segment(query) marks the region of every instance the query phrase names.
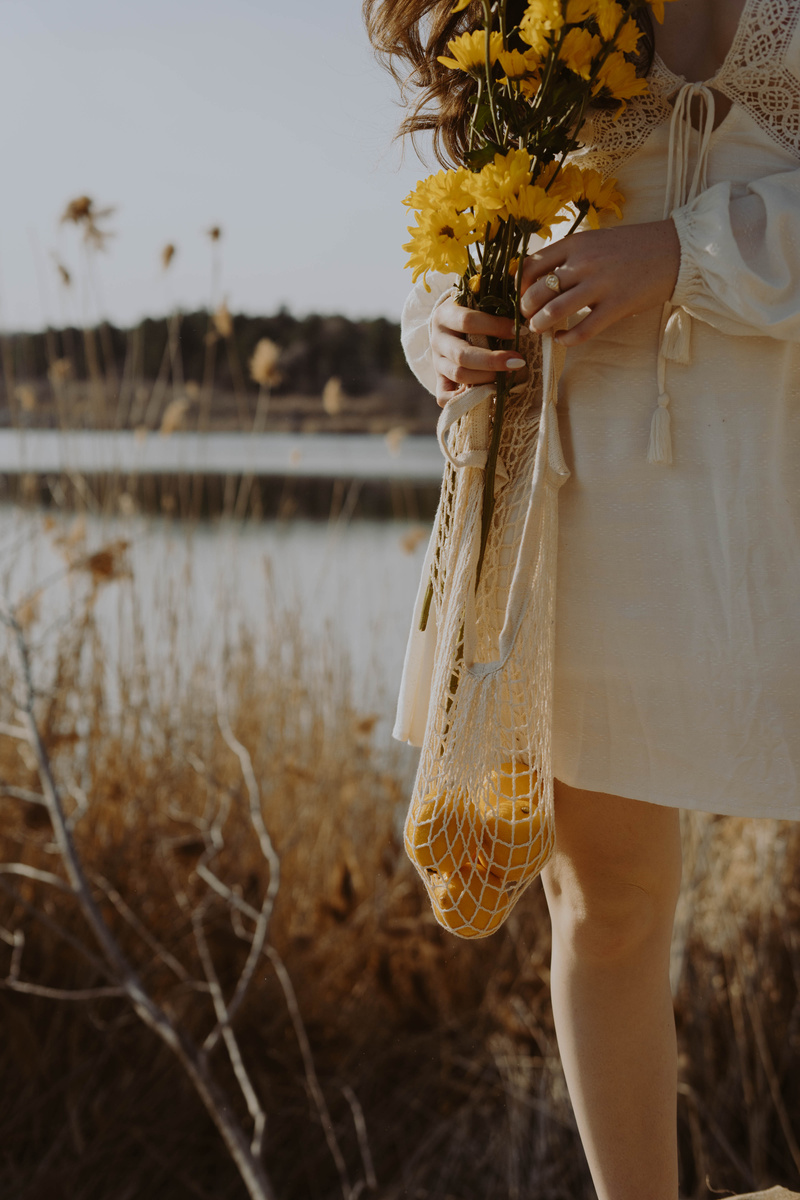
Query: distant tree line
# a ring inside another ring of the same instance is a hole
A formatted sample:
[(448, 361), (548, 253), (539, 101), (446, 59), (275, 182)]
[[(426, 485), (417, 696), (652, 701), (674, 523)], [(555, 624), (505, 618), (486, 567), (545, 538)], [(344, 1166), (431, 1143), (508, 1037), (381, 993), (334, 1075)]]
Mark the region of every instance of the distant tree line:
[[(213, 345), (213, 384), (219, 390), (258, 389), (249, 376), (248, 365), (259, 339), (269, 338), (281, 349), (278, 367), (280, 377), (273, 394), (319, 395), (330, 377), (338, 377), (346, 393), (354, 397), (378, 391), (391, 380), (393, 393), (409, 389), (409, 398), (421, 392), (403, 357), (398, 323), (382, 318), (352, 320), (342, 316), (310, 315), (300, 318), (283, 309), (272, 316), (227, 315), (221, 320), (205, 311), (180, 314), (174, 318), (145, 319), (134, 329), (122, 329), (108, 323), (94, 331), (95, 361), (105, 376), (121, 376), (133, 357), (136, 376), (144, 380), (156, 380), (168, 358), (169, 323), (174, 321), (183, 379), (202, 383), (209, 370), (209, 347)], [(82, 329), (66, 328), (32, 333), (7, 334), (2, 339), (4, 383), (45, 380), (55, 359), (68, 364), (73, 378), (89, 378), (93, 369), (87, 357), (87, 339)]]

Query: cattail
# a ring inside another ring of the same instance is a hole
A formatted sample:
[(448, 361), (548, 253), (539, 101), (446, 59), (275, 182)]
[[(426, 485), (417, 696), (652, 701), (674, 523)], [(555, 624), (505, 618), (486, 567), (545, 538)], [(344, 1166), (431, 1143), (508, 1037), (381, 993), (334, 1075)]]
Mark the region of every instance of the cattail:
[(61, 384), (65, 382), (71, 377), (73, 370), (72, 361), (66, 357), (61, 357), (53, 361), (50, 365), (47, 372), (50, 382), (55, 385)]
[(256, 346), (250, 362), (250, 374), (253, 381), (262, 386), (268, 386), (273, 385), (280, 381), (280, 375), (275, 368), (280, 356), (280, 347), (268, 338), (261, 338)]
[(173, 243), (169, 243), (161, 250), (161, 258), (162, 266), (164, 270), (168, 269), (176, 253), (176, 247)]
[(395, 426), (388, 430), (384, 439), (390, 454), (394, 457), (399, 455), (402, 443), (407, 435), (407, 431), (405, 427), (401, 426)]
[(342, 412), (345, 397), (341, 382), (338, 377), (331, 377), (324, 386), (322, 394), (322, 405), (325, 412), (330, 416), (335, 416)]
[(15, 390), (16, 397), (22, 409), (27, 412), (35, 410), (37, 403), (37, 397), (35, 389), (31, 386), (26, 384), (22, 384), (17, 386)]
[(231, 337), (233, 333), (233, 321), (225, 300), (223, 300), (213, 315), (213, 321), (216, 331), (219, 336), (227, 339)]

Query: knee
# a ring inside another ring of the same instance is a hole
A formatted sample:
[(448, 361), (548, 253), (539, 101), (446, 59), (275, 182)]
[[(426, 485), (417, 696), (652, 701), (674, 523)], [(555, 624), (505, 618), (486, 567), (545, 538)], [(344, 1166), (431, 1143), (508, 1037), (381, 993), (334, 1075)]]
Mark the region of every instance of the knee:
[(573, 958), (599, 966), (612, 966), (637, 956), (649, 948), (669, 948), (679, 883), (677, 879), (630, 880), (622, 874), (606, 873), (594, 878), (580, 877), (569, 864), (556, 864), (549, 872), (545, 885), (553, 929), (554, 941)]

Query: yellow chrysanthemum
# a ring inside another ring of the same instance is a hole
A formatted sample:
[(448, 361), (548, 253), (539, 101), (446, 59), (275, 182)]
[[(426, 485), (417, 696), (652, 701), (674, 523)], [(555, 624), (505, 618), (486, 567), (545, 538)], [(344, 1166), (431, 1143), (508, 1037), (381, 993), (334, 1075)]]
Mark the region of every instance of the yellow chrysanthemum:
[(409, 253), (409, 260), (405, 265), (413, 269), (413, 283), (421, 274), (428, 291), (426, 276), (428, 271), (463, 274), (469, 266), (468, 245), (476, 241), (479, 236), (471, 220), (463, 214), (453, 209), (437, 212), (418, 213), (417, 225), (407, 227), (412, 239), (401, 247)]
[(576, 172), (577, 168), (570, 166), (561, 166), (559, 160), (554, 160), (538, 172), (535, 182), (552, 196), (561, 198), (564, 203), (568, 202), (571, 198), (569, 188), (565, 183), (565, 177), (569, 171)]
[[(439, 56), (437, 61), (450, 68), (472, 73), (482, 71), (485, 63), (486, 37), (484, 29), (470, 33), (466, 33), (446, 43), (453, 57)], [(501, 32), (491, 32), (490, 37), (490, 62), (494, 64), (503, 48)]]
[(538, 233), (545, 237), (549, 236), (552, 225), (566, 219), (566, 215), (560, 212), (563, 206), (560, 199), (551, 195), (538, 185), (529, 185), (520, 189), (516, 195), (510, 198), (506, 205), (509, 215), (529, 234)]
[(573, 186), (571, 200), (582, 213), (587, 224), (593, 229), (599, 228), (599, 216), (605, 212), (613, 213), (616, 217), (621, 218), (624, 197), (616, 188), (617, 179), (613, 178), (604, 179), (599, 171), (591, 169), (581, 171), (576, 168), (571, 169), (577, 172), (578, 179), (577, 186)]
[(605, 41), (610, 41), (625, 15), (623, 10), (617, 0), (595, 0), (595, 16), (601, 36)]
[(541, 56), (531, 49), (523, 52), (516, 50), (507, 50), (501, 52), (498, 57), (498, 61), (510, 80), (516, 82), (528, 76), (538, 73), (541, 63)]
[(664, 4), (665, 0), (648, 0), (653, 11), (653, 14), (659, 23), (663, 23), (664, 15)]
[(459, 210), (467, 208), (472, 202), (469, 187), (472, 173), (466, 168), (459, 168), (454, 170), (442, 170), (418, 182), (415, 188), (404, 198), (403, 203), (408, 207), (420, 210), (452, 208)]
[(629, 19), (622, 28), (618, 36), (615, 44), (617, 49), (626, 55), (635, 53), (642, 33), (635, 20)]
[(594, 14), (595, 8), (594, 0), (568, 0), (565, 14), (566, 24), (577, 24), (586, 20)]
[(531, 181), (531, 158), (525, 149), (516, 149), (503, 154), (496, 154), (493, 161), (484, 166), (481, 171), (474, 175), (472, 182), (472, 190), (477, 208), (488, 214), (505, 218), (508, 214), (508, 202)]
[(506, 84), (514, 84), (525, 97), (530, 98), (535, 95), (539, 88), (541, 81), (540, 67), (542, 58), (534, 51), (530, 50), (523, 52), (516, 50), (508, 50), (500, 53), (498, 61), (506, 74), (501, 81)]
[(559, 51), (559, 57), (569, 69), (585, 80), (589, 80), (593, 61), (602, 50), (602, 41), (598, 36), (590, 33), (586, 28), (576, 28), (569, 29), (564, 38)]
[(519, 26), (519, 34), (522, 40), (540, 55), (545, 55), (549, 48), (552, 37), (560, 31), (565, 23), (560, 0), (529, 0)]
[(626, 60), (622, 53), (615, 51), (609, 55), (599, 72), (592, 90), (593, 95), (604, 93), (615, 99), (624, 101), (647, 92), (647, 83), (644, 78), (637, 76), (634, 65)]

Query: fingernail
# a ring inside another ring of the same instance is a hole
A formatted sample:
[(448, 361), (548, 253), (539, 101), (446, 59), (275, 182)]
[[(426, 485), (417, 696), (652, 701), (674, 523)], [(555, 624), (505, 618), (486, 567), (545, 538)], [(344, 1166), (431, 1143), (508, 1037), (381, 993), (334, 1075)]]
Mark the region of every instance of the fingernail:
[(524, 359), (515, 357), (507, 360), (506, 365), (509, 369), (518, 369), (523, 367), (526, 365)]

